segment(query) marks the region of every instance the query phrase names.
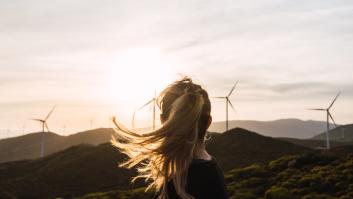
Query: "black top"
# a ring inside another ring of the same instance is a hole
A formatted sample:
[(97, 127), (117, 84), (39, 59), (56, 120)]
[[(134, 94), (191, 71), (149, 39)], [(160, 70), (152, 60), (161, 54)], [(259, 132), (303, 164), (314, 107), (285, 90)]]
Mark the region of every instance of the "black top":
[[(193, 196), (197, 199), (228, 199), (228, 196), (224, 179), (223, 173), (214, 158), (210, 159), (212, 160), (194, 159), (189, 167), (187, 181), (186, 192)], [(176, 192), (172, 181), (168, 181), (168, 191), (169, 199), (180, 199)]]

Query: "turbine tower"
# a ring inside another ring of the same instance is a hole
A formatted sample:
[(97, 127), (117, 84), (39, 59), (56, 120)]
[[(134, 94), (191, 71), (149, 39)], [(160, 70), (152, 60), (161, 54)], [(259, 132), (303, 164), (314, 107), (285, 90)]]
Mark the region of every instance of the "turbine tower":
[(344, 142), (345, 136), (345, 127), (342, 127), (341, 130), (341, 138)]
[(93, 128), (93, 119), (91, 119), (90, 122), (90, 130), (94, 129)]
[(235, 88), (239, 81), (236, 81), (236, 82), (230, 91), (228, 95), (224, 96), (217, 97), (213, 97), (219, 99), (223, 99), (225, 100), (226, 108), (226, 131), (228, 131), (229, 127), (228, 113), (229, 111), (228, 112), (229, 107), (227, 106), (230, 106), (233, 110), (235, 113), (235, 109), (229, 98), (233, 92)]
[(156, 91), (155, 89), (154, 96), (154, 97), (143, 105), (143, 106), (140, 107), (134, 111), (132, 121), (132, 127), (134, 130), (135, 126), (135, 118), (136, 112), (151, 104), (152, 104), (152, 110), (153, 108), (152, 113), (153, 111), (152, 120), (152, 128), (154, 131), (156, 124), (156, 105), (157, 99), (156, 95)]
[(332, 113), (331, 115), (330, 110), (337, 99), (339, 97), (340, 93), (341, 92), (339, 92), (331, 103), (327, 108), (316, 108), (310, 109), (308, 110), (321, 111), (325, 111), (326, 113), (327, 130), (326, 133), (326, 147), (329, 151), (330, 147), (329, 134), (330, 127), (330, 123), (329, 125), (330, 119), (331, 119), (335, 127), (337, 127), (337, 126), (334, 119), (333, 118)]
[(66, 128), (67, 128), (65, 123), (63, 126), (63, 135), (66, 135)]
[(22, 126), (22, 135), (24, 135), (26, 126), (24, 123)]
[(43, 157), (45, 153), (45, 149), (44, 140), (45, 129), (47, 129), (47, 132), (50, 132), (49, 128), (47, 124), (47, 121), (53, 112), (56, 106), (53, 106), (53, 107), (44, 119), (31, 119), (31, 120), (39, 122), (42, 128), (41, 139), (40, 158), (41, 157)]
[(8, 127), (6, 135), (6, 139), (8, 139), (10, 135), (11, 131), (10, 127), (9, 129)]

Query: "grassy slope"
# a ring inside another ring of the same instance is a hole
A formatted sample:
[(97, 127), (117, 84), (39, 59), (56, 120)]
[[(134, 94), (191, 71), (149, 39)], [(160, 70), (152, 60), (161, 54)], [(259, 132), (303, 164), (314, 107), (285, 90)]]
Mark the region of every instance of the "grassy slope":
[(207, 148), (210, 153), (215, 156), (219, 163), (221, 167), (225, 170), (231, 169), (237, 167), (242, 167), (254, 163), (263, 163), (269, 160), (275, 159), (284, 155), (293, 154), (299, 154), (312, 151), (313, 150), (303, 146), (296, 145), (292, 143), (273, 138), (260, 135), (256, 133), (245, 130), (246, 129), (236, 128), (215, 137), (215, 139), (211, 139), (207, 144)]
[(0, 165), (0, 193), (7, 193), (18, 198), (52, 198), (56, 196), (67, 197), (83, 194), (94, 191), (106, 191), (117, 188), (131, 188), (129, 181), (131, 176), (136, 174), (133, 170), (122, 169), (117, 167), (117, 162), (120, 162), (124, 156), (113, 149), (110, 144), (104, 144), (96, 147), (88, 145), (81, 145), (70, 148), (67, 150), (51, 155), (43, 159), (31, 160), (6, 163)]
[[(134, 187), (129, 184), (130, 177), (136, 174), (133, 170), (127, 170), (117, 167), (117, 163), (122, 161), (126, 157), (121, 154), (109, 144), (103, 144), (98, 146), (86, 145), (75, 146), (63, 151), (53, 154), (41, 159), (12, 162), (0, 164), (0, 193), (13, 195), (19, 198), (42, 198), (58, 196), (65, 197), (77, 196), (92, 192), (110, 191), (116, 189), (130, 189)], [(307, 148), (283, 141), (263, 136), (238, 128), (225, 133), (221, 135), (214, 136), (208, 143), (208, 150), (218, 161), (225, 171), (230, 169), (242, 167), (255, 163), (263, 163), (287, 154), (299, 154), (313, 150)], [(133, 185), (136, 187), (142, 183)]]
[[(271, 161), (264, 165), (254, 164), (250, 166), (238, 169), (233, 169), (225, 173), (228, 191), (231, 199), (256, 199), (260, 198), (269, 199), (332, 199), (336, 198), (343, 199), (348, 199), (353, 198), (353, 151), (349, 148), (342, 148), (338, 150), (341, 156), (334, 153), (321, 153), (319, 152), (293, 156), (284, 156), (276, 160)], [(144, 193), (143, 188), (127, 191), (113, 191), (105, 193), (97, 193), (89, 194), (76, 199), (96, 199), (101, 198), (110, 199), (114, 198), (135, 199), (145, 199), (153, 197), (153, 193)]]

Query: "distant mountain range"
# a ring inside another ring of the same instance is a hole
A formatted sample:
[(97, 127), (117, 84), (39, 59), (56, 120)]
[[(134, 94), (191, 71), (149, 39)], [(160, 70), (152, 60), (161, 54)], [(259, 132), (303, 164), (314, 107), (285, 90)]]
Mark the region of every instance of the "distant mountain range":
[[(297, 119), (279, 119), (281, 120), (267, 121), (240, 120), (229, 121), (229, 129), (237, 127), (247, 129), (258, 133), (266, 136), (277, 137), (284, 137), (304, 139), (313, 137), (314, 136), (325, 131), (326, 127), (326, 122), (322, 121), (317, 121), (309, 120), (305, 121)], [(210, 126), (209, 131), (214, 132), (225, 132), (225, 122), (223, 121), (221, 122), (215, 122)]]
[[(45, 133), (45, 154), (48, 155), (79, 144), (88, 144), (95, 145), (107, 142), (110, 140), (111, 136), (114, 132), (114, 130), (110, 128), (102, 128), (82, 132), (67, 136), (62, 136), (52, 133)], [(31, 159), (38, 158), (40, 154), (40, 147), (41, 133), (33, 133), (22, 136), (6, 139), (0, 140), (0, 162), (5, 162), (26, 159)]]
[[(80, 145), (71, 147), (67, 149), (39, 159), (18, 161), (5, 163), (0, 164), (0, 197), (10, 196), (13, 198), (48, 198), (63, 197), (65, 198), (82, 195), (86, 193), (120, 189), (128, 189), (144, 185), (140, 181), (133, 186), (128, 183), (131, 176), (135, 174), (135, 170), (128, 170), (117, 167), (118, 162), (120, 162), (126, 157), (109, 144), (102, 144), (97, 146), (87, 145)], [(226, 171), (233, 168), (238, 168), (255, 163), (263, 163), (280, 157), (288, 154), (292, 155), (312, 152), (313, 150), (309, 148), (273, 138), (260, 135), (240, 128), (236, 128), (222, 134), (213, 134), (207, 144), (207, 149), (215, 158), (223, 169)]]
[[(353, 124), (348, 124), (350, 125), (342, 125), (329, 131), (329, 135), (330, 141), (349, 142), (353, 142)], [(312, 139), (321, 140), (326, 140), (326, 132), (324, 132), (320, 134), (313, 137)]]
[[(324, 142), (320, 141), (321, 137), (315, 137), (316, 140), (298, 139), (298, 137), (307, 137), (303, 135), (318, 135), (310, 132), (322, 132), (325, 126), (325, 122), (313, 121), (305, 121), (294, 119), (284, 119), (282, 120), (270, 121), (266, 122), (256, 121), (230, 121), (231, 125), (229, 126), (242, 126), (242, 127), (267, 136), (278, 137), (288, 137), (283, 139), (290, 142), (312, 148), (324, 147)], [(45, 133), (45, 154), (48, 155), (68, 148), (80, 144), (87, 144), (96, 145), (109, 142), (114, 131), (112, 128), (99, 128), (78, 133), (67, 136), (63, 136), (52, 133)], [(33, 133), (22, 136), (0, 140), (0, 163), (5, 162), (18, 160), (38, 158), (40, 153), (40, 147), (41, 133)], [(211, 125), (210, 131), (216, 132), (223, 128), (224, 122), (216, 122)], [(332, 133), (337, 135), (338, 139), (332, 139), (337, 143), (333, 143), (333, 146), (345, 145), (339, 137), (341, 130), (333, 130)], [(345, 128), (346, 141), (352, 138), (352, 125), (346, 125)]]

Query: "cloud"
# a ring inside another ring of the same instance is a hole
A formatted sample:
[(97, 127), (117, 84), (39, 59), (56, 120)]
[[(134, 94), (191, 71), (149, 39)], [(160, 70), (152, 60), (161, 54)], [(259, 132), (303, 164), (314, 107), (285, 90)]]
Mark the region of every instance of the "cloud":
[[(353, 99), (353, 87), (351, 79), (353, 58), (350, 54), (353, 50), (353, 1), (310, 1), (301, 0), (297, 1), (257, 0), (249, 2), (231, 1), (209, 1), (187, 0), (167, 2), (163, 0), (152, 1), (117, 1), (109, 0), (99, 1), (87, 0), (50, 2), (45, 0), (25, 1), (0, 1), (0, 24), (1, 28), (0, 39), (0, 88), (3, 92), (12, 93), (1, 106), (16, 107), (34, 106), (33, 101), (40, 100), (41, 91), (28, 89), (32, 85), (45, 85), (49, 91), (64, 95), (65, 99), (73, 98), (79, 90), (92, 91), (92, 85), (98, 85), (101, 72), (107, 70), (108, 59), (115, 56), (124, 49), (138, 47), (146, 47), (159, 48), (176, 63), (185, 66), (188, 72), (195, 74), (210, 90), (210, 94), (221, 95), (229, 90), (236, 80), (240, 80), (237, 99), (253, 101), (256, 107), (256, 101), (279, 101), (293, 103), (298, 99), (318, 99), (324, 96), (332, 96), (340, 89), (346, 99)], [(11, 104), (11, 98), (25, 90), (30, 97), (21, 104)]]
[(305, 91), (311, 90), (311, 91), (316, 89), (317, 90), (326, 90), (332, 88), (333, 86), (327, 83), (323, 82), (298, 82), (296, 83), (288, 83), (278, 84), (272, 87), (272, 90), (276, 92), (282, 93), (289, 92), (294, 92), (298, 90), (307, 90)]

